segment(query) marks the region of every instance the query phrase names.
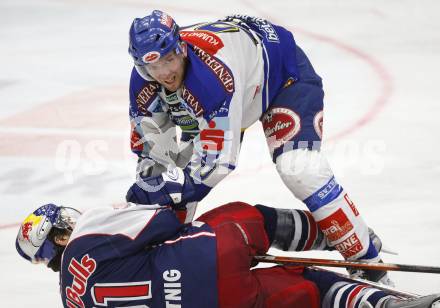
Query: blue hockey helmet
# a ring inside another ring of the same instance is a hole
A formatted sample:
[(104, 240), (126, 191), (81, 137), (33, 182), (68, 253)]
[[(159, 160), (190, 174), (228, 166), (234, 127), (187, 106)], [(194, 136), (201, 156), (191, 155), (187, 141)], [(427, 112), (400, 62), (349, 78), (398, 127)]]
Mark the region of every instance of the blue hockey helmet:
[(134, 19), (129, 32), (129, 54), (133, 57), (135, 65), (140, 66), (156, 62), (162, 57), (174, 49), (177, 53), (181, 52), (179, 44), (180, 39), (179, 32), (179, 27), (170, 15), (158, 10), (154, 10), (151, 14), (144, 17)]
[(44, 263), (48, 264), (55, 256), (57, 252), (54, 243), (47, 238), (50, 232), (54, 227), (63, 230), (73, 230), (77, 219), (81, 214), (80, 212), (72, 208), (60, 206), (53, 204), (47, 204), (40, 207), (26, 218), (21, 225), (16, 240), (16, 249), (21, 256), (32, 263)]

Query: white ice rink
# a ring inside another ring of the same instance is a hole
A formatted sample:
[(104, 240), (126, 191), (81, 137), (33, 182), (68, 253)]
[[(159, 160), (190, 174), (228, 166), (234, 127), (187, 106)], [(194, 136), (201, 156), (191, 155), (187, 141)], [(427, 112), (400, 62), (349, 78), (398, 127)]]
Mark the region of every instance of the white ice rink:
[[(61, 307), (56, 274), (41, 266), (31, 266), (17, 255), (14, 244), (18, 223), (40, 204), (51, 202), (73, 206), (83, 209), (120, 202), (134, 179), (135, 159), (129, 150), (128, 85), (131, 63), (127, 50), (128, 30), (133, 18), (144, 16), (156, 8), (168, 11), (180, 25), (216, 19), (233, 12), (264, 17), (293, 31), (298, 44), (306, 51), (325, 84), (326, 96), (324, 131), (325, 149), (337, 177), (348, 192), (369, 225), (374, 228), (388, 247), (399, 252), (399, 256), (383, 255), (384, 261), (440, 266), (440, 205), (436, 195), (440, 190), (439, 125), (440, 107), (440, 2), (433, 0), (344, 1), (328, 0), (265, 1), (227, 0), (216, 2), (201, 1), (78, 0), (0, 0), (0, 265), (0, 307)], [(200, 212), (224, 203), (237, 200), (276, 206), (305, 208), (283, 185), (270, 159), (260, 124), (257, 123), (246, 132), (238, 169), (215, 188), (199, 206)], [(392, 273), (391, 277), (401, 289), (425, 294), (440, 291), (440, 275), (403, 273)], [(309, 253), (300, 255), (339, 258), (337, 253)]]

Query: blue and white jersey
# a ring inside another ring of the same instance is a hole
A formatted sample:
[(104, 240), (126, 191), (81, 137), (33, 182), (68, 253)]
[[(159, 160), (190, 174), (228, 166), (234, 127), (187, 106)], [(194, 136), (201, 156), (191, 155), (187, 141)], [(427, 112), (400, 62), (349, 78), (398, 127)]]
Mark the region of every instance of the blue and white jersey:
[(195, 222), (190, 225), (182, 225), (177, 219), (173, 211), (169, 209), (150, 209), (146, 206), (138, 205), (123, 209), (99, 208), (87, 211), (79, 219), (63, 255), (60, 277), (61, 294), (64, 307), (217, 307), (216, 241), (215, 235), (207, 224)]
[[(195, 184), (203, 185), (205, 192), (195, 197), (195, 201), (201, 200), (207, 192), (219, 182), (236, 167), (243, 131), (257, 121), (268, 108), (273, 100), (286, 84), (290, 84), (300, 78), (297, 69), (294, 38), (290, 32), (265, 20), (242, 15), (235, 15), (219, 21), (199, 24), (184, 28), (180, 32), (181, 39), (188, 43), (188, 59), (182, 87), (174, 93), (168, 94), (157, 82), (144, 80), (133, 68), (130, 86), (130, 116), (133, 129), (132, 138), (132, 150), (141, 157), (161, 158), (161, 162), (178, 162), (177, 166), (187, 170)], [(182, 128), (182, 136), (180, 144), (176, 140), (175, 126)]]

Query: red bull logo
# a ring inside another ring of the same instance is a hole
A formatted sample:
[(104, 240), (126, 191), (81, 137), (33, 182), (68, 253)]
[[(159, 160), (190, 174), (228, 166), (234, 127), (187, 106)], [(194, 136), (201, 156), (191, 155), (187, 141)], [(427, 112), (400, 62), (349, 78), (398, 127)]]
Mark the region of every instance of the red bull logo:
[(21, 232), (23, 239), (28, 240), (30, 240), (29, 235), (32, 230), (34, 225), (38, 225), (42, 219), (42, 216), (38, 216), (34, 214), (32, 214), (28, 216), (24, 221), (21, 228)]
[(33, 223), (29, 222), (24, 224), (23, 223), (22, 230), (22, 235), (23, 239), (29, 240), (29, 233), (32, 229)]

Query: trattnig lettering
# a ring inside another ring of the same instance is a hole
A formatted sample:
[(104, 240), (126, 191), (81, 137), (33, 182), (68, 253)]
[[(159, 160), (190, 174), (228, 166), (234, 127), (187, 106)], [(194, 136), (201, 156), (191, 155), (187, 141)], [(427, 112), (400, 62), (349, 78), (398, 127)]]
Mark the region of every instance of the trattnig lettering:
[(164, 285), (164, 290), (166, 306), (168, 308), (181, 308), (181, 300), (182, 286), (180, 281), (181, 277), (181, 272), (176, 269), (171, 269), (163, 272)]

